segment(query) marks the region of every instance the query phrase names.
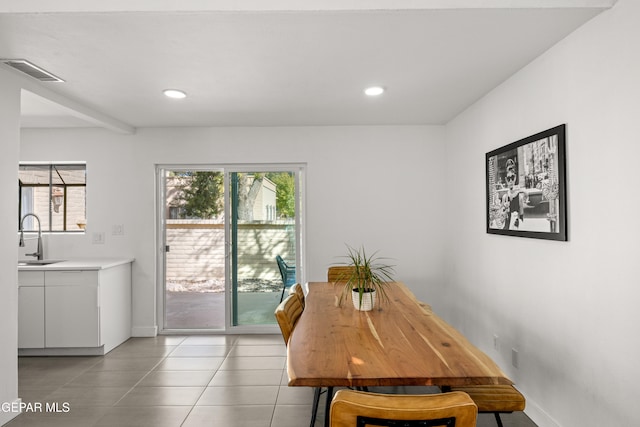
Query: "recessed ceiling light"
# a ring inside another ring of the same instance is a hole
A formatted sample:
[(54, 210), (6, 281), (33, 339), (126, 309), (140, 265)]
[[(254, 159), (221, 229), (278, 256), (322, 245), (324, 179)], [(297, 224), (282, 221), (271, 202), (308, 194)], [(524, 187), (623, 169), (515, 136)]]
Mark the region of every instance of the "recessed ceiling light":
[(180, 90), (174, 89), (167, 89), (163, 91), (164, 95), (170, 98), (179, 99), (185, 98), (186, 97), (186, 93)]
[(365, 94), (369, 96), (378, 96), (382, 94), (386, 90), (382, 87), (378, 86), (372, 86), (374, 87), (369, 87), (364, 90)]

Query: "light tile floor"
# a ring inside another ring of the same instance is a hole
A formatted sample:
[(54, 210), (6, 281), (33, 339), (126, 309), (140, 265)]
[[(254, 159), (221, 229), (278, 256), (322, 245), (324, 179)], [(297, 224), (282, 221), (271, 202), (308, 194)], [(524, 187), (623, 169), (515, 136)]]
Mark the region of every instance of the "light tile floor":
[[(305, 427), (309, 425), (313, 390), (308, 388), (287, 387), (286, 349), (280, 335), (229, 335), (199, 336), (160, 336), (153, 338), (132, 338), (105, 356), (87, 357), (20, 357), (19, 362), (19, 395), (25, 403), (42, 404), (42, 411), (26, 412), (8, 423), (7, 427), (33, 426), (98, 427), (126, 426), (137, 427), (197, 427), (201, 426), (250, 427)], [(536, 427), (523, 413), (502, 415), (505, 427)], [(494, 427), (496, 423), (492, 415), (480, 414), (477, 426)], [(323, 401), (315, 424), (322, 427), (324, 420)], [(395, 392), (424, 392), (418, 388), (404, 388)], [(59, 412), (50, 411), (56, 403)]]

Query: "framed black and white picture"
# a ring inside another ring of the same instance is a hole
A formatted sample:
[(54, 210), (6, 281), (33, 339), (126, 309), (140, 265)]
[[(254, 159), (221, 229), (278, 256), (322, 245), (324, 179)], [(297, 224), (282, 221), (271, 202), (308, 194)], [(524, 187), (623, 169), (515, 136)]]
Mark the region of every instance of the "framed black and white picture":
[(487, 215), (486, 220), (487, 233), (562, 241), (567, 241), (566, 194), (565, 155), (566, 125), (563, 124), (501, 147), (486, 154)]

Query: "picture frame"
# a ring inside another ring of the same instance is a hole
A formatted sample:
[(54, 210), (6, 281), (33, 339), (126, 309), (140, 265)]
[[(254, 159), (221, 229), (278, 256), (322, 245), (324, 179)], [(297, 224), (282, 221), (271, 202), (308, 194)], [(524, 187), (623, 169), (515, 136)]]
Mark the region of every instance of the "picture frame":
[(514, 142), (492, 151), (486, 154), (486, 230), (488, 234), (493, 234), (562, 241), (567, 241), (566, 182), (566, 125), (562, 124)]

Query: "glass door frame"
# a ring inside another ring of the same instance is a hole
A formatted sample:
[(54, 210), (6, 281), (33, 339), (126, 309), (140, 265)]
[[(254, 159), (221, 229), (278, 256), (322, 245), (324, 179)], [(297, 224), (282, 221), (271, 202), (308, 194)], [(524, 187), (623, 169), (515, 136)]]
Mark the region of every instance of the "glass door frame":
[(231, 257), (232, 251), (231, 232), (232, 221), (225, 220), (225, 324), (224, 329), (165, 329), (165, 300), (166, 272), (165, 268), (166, 260), (166, 211), (165, 206), (166, 188), (164, 176), (164, 172), (168, 170), (193, 171), (209, 171), (222, 172), (224, 177), (224, 202), (225, 218), (231, 218), (231, 183), (230, 177), (232, 173), (284, 171), (295, 173), (295, 186), (296, 272), (299, 283), (306, 283), (305, 269), (305, 238), (306, 234), (305, 225), (305, 182), (306, 164), (298, 163), (271, 163), (263, 164), (156, 164), (156, 240), (157, 244), (156, 271), (156, 310), (158, 334), (204, 334), (275, 333), (279, 332), (277, 324), (262, 325), (234, 325), (235, 308), (236, 300), (233, 294), (234, 290), (232, 278), (232, 262)]

